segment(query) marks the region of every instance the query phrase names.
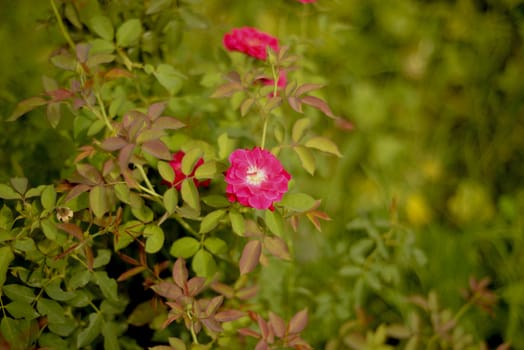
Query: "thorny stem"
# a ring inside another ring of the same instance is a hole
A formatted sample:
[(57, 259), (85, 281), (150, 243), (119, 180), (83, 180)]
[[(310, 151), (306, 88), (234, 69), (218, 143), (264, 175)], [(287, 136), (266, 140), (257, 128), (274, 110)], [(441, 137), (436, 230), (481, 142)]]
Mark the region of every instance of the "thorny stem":
[(62, 34), (65, 38), (68, 44), (73, 52), (74, 54), (76, 51), (76, 47), (73, 41), (63, 23), (62, 18), (59, 13), (54, 0), (50, 0), (51, 5), (56, 18), (61, 32)]

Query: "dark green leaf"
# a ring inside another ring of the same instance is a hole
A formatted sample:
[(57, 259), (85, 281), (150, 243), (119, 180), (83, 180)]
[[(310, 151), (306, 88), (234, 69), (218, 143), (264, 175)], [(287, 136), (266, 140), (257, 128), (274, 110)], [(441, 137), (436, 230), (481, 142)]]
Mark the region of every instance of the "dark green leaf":
[(14, 177), (8, 181), (12, 184), (11, 185), (15, 191), (22, 195), (26, 192), (28, 184), (28, 179), (24, 177)]
[(14, 301), (18, 301), (26, 303), (31, 303), (35, 298), (34, 290), (28, 287), (22, 285), (14, 284), (11, 284), (3, 286), (3, 291), (8, 298)]
[(132, 325), (137, 327), (141, 327), (150, 323), (157, 316), (158, 312), (152, 304), (152, 300), (148, 300), (139, 304), (131, 313), (128, 318), (128, 323)]
[(116, 350), (120, 350), (119, 334), (121, 333), (121, 324), (114, 322), (108, 322), (103, 326), (102, 332), (104, 339), (104, 349)]
[(7, 311), (15, 318), (22, 318), (30, 320), (36, 318), (40, 316), (38, 312), (32, 307), (30, 303), (19, 301), (15, 301), (6, 305)]
[(100, 249), (97, 251), (97, 255), (93, 262), (93, 268), (99, 268), (103, 266), (105, 266), (110, 262), (111, 256), (111, 251), (108, 249)]
[(6, 230), (7, 231), (11, 230), (13, 223), (14, 217), (13, 219), (13, 214), (11, 210), (8, 206), (4, 204), (0, 210), (0, 229)]
[(109, 301), (118, 302), (117, 285), (117, 281), (109, 277), (105, 271), (97, 271), (93, 273), (93, 280), (99, 287), (101, 291), (105, 298), (109, 300)]
[(60, 323), (65, 322), (65, 311), (60, 304), (53, 300), (45, 298), (40, 298), (37, 302), (37, 308), (38, 312), (42, 315), (47, 315), (49, 322)]
[(11, 247), (5, 246), (1, 247), (0, 248), (0, 297), (1, 295), (3, 290), (2, 286), (4, 285), (6, 279), (6, 275), (10, 264), (14, 259), (14, 255), (11, 249)]
[(54, 300), (61, 301), (66, 301), (71, 299), (75, 296), (74, 292), (70, 291), (66, 291), (62, 290), (61, 285), (61, 281), (59, 280), (54, 280), (45, 287), (45, 291), (48, 296)]
[(110, 19), (105, 16), (100, 15), (93, 17), (90, 21), (90, 26), (91, 30), (97, 34), (102, 38), (108, 41), (112, 41), (114, 37), (114, 29)]
[(89, 322), (88, 326), (79, 333), (77, 339), (77, 347), (80, 348), (91, 344), (99, 335), (101, 333), (104, 321), (103, 317), (101, 313), (93, 313), (89, 315)]

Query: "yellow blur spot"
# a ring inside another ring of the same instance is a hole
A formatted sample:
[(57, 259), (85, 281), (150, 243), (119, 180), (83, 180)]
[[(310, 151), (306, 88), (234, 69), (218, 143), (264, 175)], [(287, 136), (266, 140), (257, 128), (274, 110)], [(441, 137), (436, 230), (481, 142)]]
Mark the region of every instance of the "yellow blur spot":
[(432, 219), (432, 211), (428, 204), (426, 200), (422, 195), (418, 194), (412, 194), (407, 198), (405, 207), (407, 218), (410, 223), (415, 226), (422, 226), (428, 224)]

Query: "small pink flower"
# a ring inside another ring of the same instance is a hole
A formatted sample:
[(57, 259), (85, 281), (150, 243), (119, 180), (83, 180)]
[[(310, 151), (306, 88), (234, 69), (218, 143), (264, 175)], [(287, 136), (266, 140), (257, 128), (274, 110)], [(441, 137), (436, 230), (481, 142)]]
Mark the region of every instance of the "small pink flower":
[(256, 147), (252, 150), (240, 149), (233, 152), (229, 158), (231, 165), (227, 171), (225, 180), (227, 184), (226, 192), (231, 202), (237, 201), (242, 205), (258, 209), (267, 209), (274, 210), (273, 204), (281, 200), (284, 193), (288, 192), (288, 184), (291, 176), (283, 167), (279, 160), (267, 150)]
[(266, 46), (271, 47), (274, 51), (278, 51), (279, 46), (278, 39), (268, 34), (261, 32), (254, 28), (248, 27), (241, 28), (234, 28), (231, 32), (224, 35), (223, 44), (230, 51), (238, 51), (261, 60), (265, 60), (267, 57)]
[[(179, 151), (173, 155), (173, 160), (169, 162), (169, 164), (175, 172), (175, 178), (172, 184), (167, 183), (179, 191), (181, 191), (182, 181), (188, 177), (183, 173), (181, 168), (182, 166), (182, 160), (185, 155), (185, 151)], [(210, 185), (210, 180), (200, 181), (195, 178), (193, 180), (197, 187), (206, 187)], [(196, 163), (189, 177), (193, 177), (197, 168), (201, 166), (204, 162), (201, 157)]]

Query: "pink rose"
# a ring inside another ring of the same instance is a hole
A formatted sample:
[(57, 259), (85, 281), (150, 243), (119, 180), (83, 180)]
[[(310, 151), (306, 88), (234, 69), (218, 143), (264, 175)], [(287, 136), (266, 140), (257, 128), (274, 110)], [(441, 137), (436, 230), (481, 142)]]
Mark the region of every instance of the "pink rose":
[[(169, 164), (175, 172), (175, 178), (172, 184), (167, 183), (179, 191), (181, 191), (182, 181), (188, 177), (183, 173), (181, 168), (182, 160), (185, 155), (185, 151), (179, 151), (173, 155), (173, 160), (169, 162)], [(200, 181), (195, 178), (193, 180), (197, 187), (206, 187), (210, 185), (210, 180)], [(193, 177), (197, 168), (201, 166), (204, 162), (201, 157), (196, 163), (189, 177)]]
[(268, 34), (261, 32), (254, 28), (248, 27), (244, 27), (242, 28), (234, 28), (231, 32), (224, 35), (223, 43), (227, 50), (232, 51), (238, 51), (261, 60), (265, 60), (267, 57), (266, 46), (271, 47), (274, 51), (278, 51), (279, 46), (278, 39)]
[(229, 158), (231, 165), (227, 171), (225, 180), (227, 184), (226, 192), (231, 202), (237, 201), (242, 205), (258, 209), (267, 209), (274, 210), (273, 204), (281, 200), (284, 193), (288, 192), (288, 184), (291, 176), (283, 167), (279, 160), (267, 150), (256, 147), (253, 150), (241, 149), (234, 151)]

